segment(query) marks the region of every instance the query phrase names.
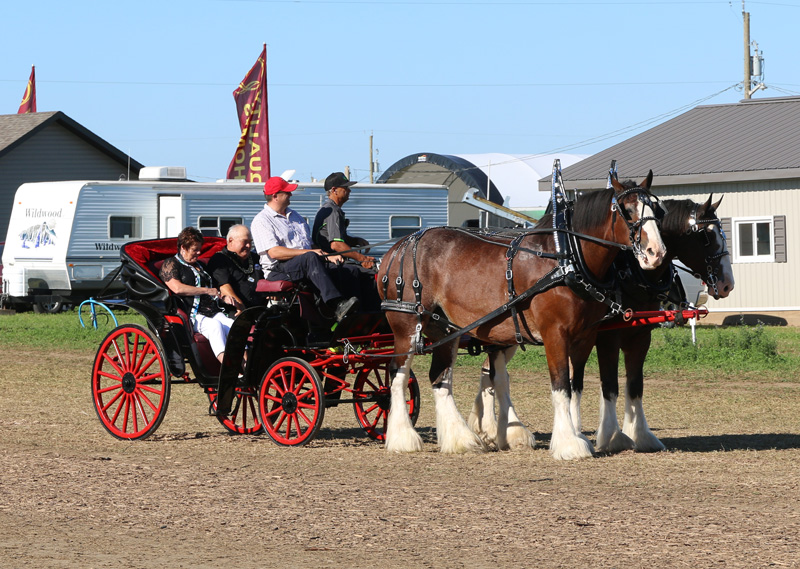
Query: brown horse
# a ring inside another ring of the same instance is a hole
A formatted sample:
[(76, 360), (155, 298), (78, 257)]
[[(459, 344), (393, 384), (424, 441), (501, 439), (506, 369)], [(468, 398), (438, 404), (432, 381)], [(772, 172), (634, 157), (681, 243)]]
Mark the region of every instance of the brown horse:
[[(721, 200), (712, 204), (711, 196), (703, 205), (689, 200), (666, 200), (662, 202), (666, 211), (661, 221), (661, 235), (667, 248), (666, 261), (653, 271), (638, 271), (633, 262), (619, 263), (625, 252), (615, 261), (615, 268), (633, 273), (623, 284), (623, 306), (636, 311), (659, 310), (661, 297), (667, 297), (673, 280), (671, 260), (677, 258), (708, 284), (715, 298), (726, 298), (735, 287), (724, 234), (715, 212)], [(602, 387), (600, 423), (596, 436), (597, 451), (608, 453), (631, 449), (643, 452), (664, 450), (664, 446), (652, 433), (647, 424), (642, 406), (643, 380), (643, 364), (650, 344), (651, 326), (637, 326), (600, 331), (596, 340)], [(494, 412), (495, 392), (508, 393), (507, 375), (496, 375), (486, 363), (481, 374), (481, 385), (469, 418), (469, 426), (487, 443), (493, 443), (499, 448), (515, 448), (505, 441)], [(583, 388), (584, 366), (579, 362), (573, 362), (571, 418), (577, 432), (581, 430), (580, 400)], [(616, 413), (618, 390), (618, 362), (620, 349), (624, 352), (627, 377), (624, 427), (620, 431)], [(500, 399), (500, 416), (505, 414), (510, 401)], [(547, 218), (541, 221), (546, 225), (552, 221)]]
[[(452, 394), (452, 373), (460, 339), (452, 330), (463, 329), (506, 306), (517, 290), (526, 292), (559, 275), (558, 261), (552, 257), (557, 248), (553, 234), (530, 233), (519, 239), (516, 257), (509, 253), (508, 242), (454, 228), (435, 228), (409, 236), (391, 248), (379, 269), (380, 292), (395, 339), (397, 373), (392, 383), (392, 399), (386, 434), (386, 449), (397, 452), (421, 451), (422, 441), (404, 410), (404, 395), (414, 354), (420, 351), (424, 336), (434, 342), (429, 376), (434, 392), (437, 438), (441, 452), (455, 453), (484, 450), (484, 442), (471, 431), (457, 409)], [(594, 345), (598, 321), (605, 316), (607, 305), (578, 295), (561, 280), (540, 292), (520, 302), (468, 331), (481, 342), (499, 346), (489, 355), (497, 374), (507, 374), (505, 367), (520, 341), (544, 344), (550, 373), (554, 423), (550, 447), (554, 457), (565, 460), (593, 455), (591, 444), (573, 425), (570, 415), (571, 391), (569, 361), (585, 361)], [(626, 188), (613, 179), (613, 188), (585, 196), (576, 204), (571, 230), (583, 236), (580, 242), (587, 276), (605, 276), (619, 250), (612, 244), (637, 245), (640, 265), (647, 270), (658, 266), (666, 253), (648, 200), (652, 173), (638, 187)], [(511, 446), (533, 444), (533, 436), (519, 423), (510, 404), (500, 420)], [(507, 393), (497, 393), (501, 401), (510, 401)], [(413, 286), (404, 288), (407, 279)]]
[[(645, 452), (664, 450), (664, 445), (651, 431), (645, 418), (642, 405), (643, 385), (643, 365), (651, 342), (651, 326), (641, 326), (600, 332), (596, 342), (602, 389), (600, 409), (600, 422), (596, 436), (597, 451), (616, 452), (629, 449)], [(716, 213), (720, 200), (712, 204), (712, 195), (702, 204), (687, 200), (667, 200), (663, 202), (666, 213), (662, 220), (661, 233), (668, 253), (664, 263), (653, 271), (648, 271), (645, 276), (651, 283), (658, 283), (674, 258), (678, 259), (705, 282), (715, 299), (726, 298), (734, 290), (734, 280), (726, 240)], [(623, 429), (619, 428), (616, 412), (618, 392), (618, 366), (620, 349), (624, 355), (627, 380)], [(659, 299), (631, 295), (625, 305), (636, 310), (659, 310)], [(580, 384), (572, 383), (575, 391), (582, 391), (582, 373), (579, 378)]]

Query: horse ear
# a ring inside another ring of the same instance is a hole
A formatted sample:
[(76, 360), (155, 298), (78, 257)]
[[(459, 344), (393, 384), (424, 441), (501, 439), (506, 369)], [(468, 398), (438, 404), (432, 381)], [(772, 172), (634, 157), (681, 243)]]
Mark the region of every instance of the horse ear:
[(640, 185), (643, 189), (648, 190), (649, 190), (652, 184), (653, 176), (653, 172), (654, 171), (650, 170), (646, 178)]
[(616, 193), (622, 192), (625, 188), (619, 182), (616, 176), (612, 176), (611, 178), (611, 182), (612, 186)]
[(715, 212), (716, 212), (724, 196), (722, 196), (718, 201), (711, 206), (712, 210), (710, 211)]

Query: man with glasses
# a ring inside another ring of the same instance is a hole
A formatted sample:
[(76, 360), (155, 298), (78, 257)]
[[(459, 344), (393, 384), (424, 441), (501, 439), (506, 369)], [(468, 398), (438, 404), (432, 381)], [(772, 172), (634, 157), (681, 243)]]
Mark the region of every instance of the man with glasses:
[(335, 318), (340, 321), (359, 308), (358, 296), (342, 295), (341, 290), (358, 290), (358, 282), (353, 280), (350, 272), (339, 268), (344, 259), (339, 255), (328, 255), (322, 250), (311, 245), (309, 225), (300, 214), (289, 208), (292, 193), (299, 185), (290, 183), (279, 177), (271, 177), (265, 183), (264, 192), (267, 202), (264, 208), (253, 220), (251, 227), (255, 247), (266, 279), (272, 281), (298, 281), (306, 279), (317, 289), (323, 302), (333, 310)]

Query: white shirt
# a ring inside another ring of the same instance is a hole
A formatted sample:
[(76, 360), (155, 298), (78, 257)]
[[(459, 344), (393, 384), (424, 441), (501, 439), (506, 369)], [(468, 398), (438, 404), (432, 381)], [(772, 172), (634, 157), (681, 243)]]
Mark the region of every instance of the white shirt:
[(270, 257), (267, 253), (269, 249), (278, 246), (294, 249), (312, 249), (309, 226), (305, 219), (298, 213), (290, 208), (287, 209), (286, 215), (282, 215), (274, 210), (266, 203), (264, 209), (252, 220), (251, 227), (255, 249), (260, 257), (260, 261), (265, 273), (276, 265), (278, 261)]

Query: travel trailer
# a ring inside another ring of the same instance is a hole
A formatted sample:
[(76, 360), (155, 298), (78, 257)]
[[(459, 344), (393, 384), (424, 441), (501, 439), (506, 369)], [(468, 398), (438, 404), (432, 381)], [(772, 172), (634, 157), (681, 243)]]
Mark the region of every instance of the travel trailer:
[[(22, 184), (16, 193), (2, 256), (2, 300), (4, 305), (33, 304), (35, 311), (59, 312), (65, 303), (75, 303), (90, 297), (122, 290), (121, 282), (114, 280), (121, 246), (129, 241), (175, 236), (186, 226), (194, 226), (207, 236), (224, 236), (231, 225), (242, 223), (248, 225), (265, 204), (262, 184), (227, 181), (209, 183), (164, 181), (163, 177), (174, 169), (162, 168), (157, 179), (132, 181), (70, 181)], [(366, 184), (358, 183), (345, 207), (351, 233), (376, 243), (403, 236), (423, 228), (448, 224), (447, 187), (428, 184)], [(301, 183), (292, 196), (291, 207), (311, 222), (325, 199), (323, 183)], [(370, 255), (379, 256), (387, 251), (390, 243), (372, 249)], [(177, 176), (185, 179), (185, 171), (179, 167)]]

